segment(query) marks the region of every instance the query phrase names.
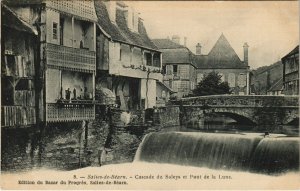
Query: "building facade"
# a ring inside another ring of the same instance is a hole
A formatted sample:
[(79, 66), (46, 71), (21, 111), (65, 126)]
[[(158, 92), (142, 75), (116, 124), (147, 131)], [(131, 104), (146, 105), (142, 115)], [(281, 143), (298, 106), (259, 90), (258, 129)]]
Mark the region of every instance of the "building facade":
[(280, 60), (282, 60), (283, 68), (283, 76), (284, 94), (287, 95), (299, 95), (299, 45), (298, 45), (289, 53)]
[(1, 79), (2, 83), (1, 88), (1, 127), (24, 127), (36, 124), (36, 117), (35, 84), (36, 78), (34, 65), (37, 63), (37, 30), (29, 23), (21, 19), (14, 11), (4, 4), (1, 4), (2, 21), (1, 34), (2, 38), (1, 47)]
[(196, 82), (199, 83), (203, 78), (207, 74), (213, 71), (218, 73), (222, 76), (221, 80), (227, 82), (228, 82), (230, 88), (233, 94), (240, 95), (248, 95), (250, 92), (249, 83), (250, 85), (250, 73), (248, 63), (248, 46), (246, 42), (243, 47), (244, 49), (244, 60), (242, 62), (224, 35), (222, 34), (219, 38), (216, 43), (208, 54), (209, 55), (203, 55), (201, 52), (201, 46), (199, 42), (196, 46), (195, 62), (197, 66), (196, 75)]
[(156, 96), (157, 82), (162, 81), (161, 66), (161, 53), (149, 38), (142, 21), (137, 12), (131, 7), (122, 2), (112, 1), (95, 1), (96, 12), (98, 17), (97, 40), (97, 70), (96, 83), (103, 88), (107, 88), (113, 92), (116, 95), (117, 103), (122, 110), (137, 110), (151, 108), (156, 106)]
[(29, 2), (25, 1), (9, 2), (11, 9), (23, 20), (34, 26), (38, 32), (38, 47), (36, 51), (38, 55), (38, 61), (35, 65), (36, 76), (38, 79), (35, 84), (36, 98), (37, 120), (48, 123), (65, 122), (73, 122), (85, 120), (90, 120), (95, 118), (94, 96), (95, 92), (96, 54), (96, 23), (97, 19), (93, 1), (46, 1), (37, 1)]
[(153, 41), (162, 53), (162, 58), (164, 77), (163, 81), (166, 85), (174, 91), (177, 98), (181, 98), (190, 94), (195, 87), (196, 78), (195, 77), (196, 72), (195, 66), (193, 60), (193, 53), (185, 46), (179, 44), (179, 40), (177, 36), (173, 36), (172, 40), (168, 39), (154, 39)]

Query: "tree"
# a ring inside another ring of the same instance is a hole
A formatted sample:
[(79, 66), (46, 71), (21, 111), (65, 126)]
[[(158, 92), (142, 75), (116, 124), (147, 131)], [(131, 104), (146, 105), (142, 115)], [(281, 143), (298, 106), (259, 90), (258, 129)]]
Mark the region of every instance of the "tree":
[(227, 82), (222, 82), (221, 79), (222, 76), (215, 72), (210, 72), (209, 74), (205, 75), (203, 79), (201, 80), (193, 91), (193, 96), (199, 96), (214, 95), (225, 94), (229, 94), (231, 93), (230, 88)]

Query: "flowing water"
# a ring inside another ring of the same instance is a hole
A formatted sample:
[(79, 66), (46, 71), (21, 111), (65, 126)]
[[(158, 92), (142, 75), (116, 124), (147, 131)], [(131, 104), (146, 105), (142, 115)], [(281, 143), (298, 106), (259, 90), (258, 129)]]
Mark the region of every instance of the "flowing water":
[(259, 133), (236, 134), (216, 133), (190, 132), (167, 132), (163, 133), (156, 133), (148, 134), (140, 145), (135, 157), (135, 161), (141, 161), (155, 163), (164, 163), (184, 165), (189, 166), (206, 167), (216, 169), (220, 169), (237, 170), (273, 174), (299, 170), (299, 137), (288, 137), (281, 135), (273, 135), (265, 138)]

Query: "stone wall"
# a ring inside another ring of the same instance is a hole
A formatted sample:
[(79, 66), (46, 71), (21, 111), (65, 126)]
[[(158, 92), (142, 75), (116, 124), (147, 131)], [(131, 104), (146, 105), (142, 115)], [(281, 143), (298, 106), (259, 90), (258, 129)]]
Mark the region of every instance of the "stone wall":
[[(88, 122), (87, 126), (79, 122), (57, 123), (49, 123), (43, 131), (31, 131), (24, 129), (17, 129), (2, 133), (2, 146), (1, 157), (2, 161), (1, 165), (2, 169), (10, 171), (14, 169), (19, 170), (25, 170), (42, 167), (47, 168), (65, 170), (69, 170), (89, 166), (97, 166), (116, 163), (133, 162), (135, 153), (144, 136), (151, 132), (156, 132), (168, 127), (179, 125), (179, 107), (169, 107), (159, 108), (153, 116), (154, 120), (149, 123), (145, 123), (145, 111), (136, 111), (132, 112), (132, 124), (125, 125), (120, 119), (122, 111), (117, 109), (112, 109), (110, 115), (107, 115), (107, 109), (103, 106), (96, 108), (96, 119)], [(38, 129), (37, 127), (32, 129)]]
[(180, 120), (179, 115), (180, 117), (180, 111), (178, 106), (169, 106), (167, 107), (162, 107), (157, 109), (157, 112), (154, 112), (154, 123), (159, 125), (163, 128), (165, 127), (180, 126)]

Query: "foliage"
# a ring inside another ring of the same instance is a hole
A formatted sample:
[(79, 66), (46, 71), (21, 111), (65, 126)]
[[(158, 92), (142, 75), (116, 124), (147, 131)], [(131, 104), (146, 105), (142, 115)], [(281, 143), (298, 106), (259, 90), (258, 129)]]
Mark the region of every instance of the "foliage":
[(222, 82), (221, 79), (222, 76), (215, 72), (212, 72), (208, 74), (204, 76), (205, 77), (201, 80), (193, 91), (193, 96), (199, 96), (214, 95), (227, 94), (231, 94), (230, 88), (227, 82)]

